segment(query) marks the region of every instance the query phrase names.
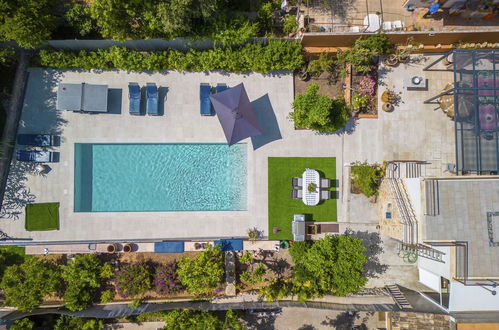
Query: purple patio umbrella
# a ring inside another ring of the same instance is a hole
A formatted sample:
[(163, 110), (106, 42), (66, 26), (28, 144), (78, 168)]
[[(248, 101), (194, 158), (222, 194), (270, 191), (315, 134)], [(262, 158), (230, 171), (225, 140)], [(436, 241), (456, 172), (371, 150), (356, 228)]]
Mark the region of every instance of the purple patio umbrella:
[(210, 96), (210, 98), (223, 130), (229, 145), (232, 145), (245, 138), (261, 134), (260, 128), (256, 118), (255, 114), (248, 97), (243, 84), (241, 84)]

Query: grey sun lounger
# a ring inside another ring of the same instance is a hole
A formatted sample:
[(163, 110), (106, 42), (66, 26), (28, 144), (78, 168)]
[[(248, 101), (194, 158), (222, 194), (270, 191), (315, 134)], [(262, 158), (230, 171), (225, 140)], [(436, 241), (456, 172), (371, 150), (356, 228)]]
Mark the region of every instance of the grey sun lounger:
[(146, 95), (147, 101), (146, 106), (148, 115), (152, 115), (156, 116), (159, 115), (158, 108), (158, 91), (157, 86), (153, 83), (148, 83), (146, 86)]
[(53, 162), (57, 162), (56, 157), (56, 153), (47, 151), (29, 150), (19, 150), (17, 153), (17, 159), (18, 161), (29, 162), (40, 163)]
[(206, 116), (210, 116), (214, 115), (212, 108), (210, 97), (211, 93), (212, 93), (212, 89), (210, 85), (202, 83), (201, 85), (200, 83), (200, 114)]
[(47, 134), (18, 134), (17, 138), (17, 142), (19, 145), (32, 146), (43, 147), (47, 147), (56, 145), (56, 143), (57, 137), (53, 135)]
[(129, 95), (129, 113), (132, 115), (140, 115), (140, 107), (141, 95), (140, 86), (137, 84), (131, 83), (128, 85)]

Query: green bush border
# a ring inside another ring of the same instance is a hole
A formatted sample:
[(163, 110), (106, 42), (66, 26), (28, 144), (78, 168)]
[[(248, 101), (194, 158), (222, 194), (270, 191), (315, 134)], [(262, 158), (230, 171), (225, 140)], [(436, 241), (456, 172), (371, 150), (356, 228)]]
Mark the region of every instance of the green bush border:
[(195, 72), (222, 70), (229, 72), (240, 73), (249, 71), (263, 73), (268, 73), (275, 70), (294, 70), (303, 66), (304, 62), (300, 41), (269, 40), (266, 46), (256, 42), (248, 43), (238, 48), (217, 48), (206, 50), (190, 50), (186, 52), (171, 50), (145, 52), (132, 50), (122, 47), (114, 46), (106, 50), (102, 49), (95, 51), (81, 51), (77, 52), (60, 50), (39, 50), (40, 65), (55, 68), (81, 68), (86, 70), (95, 69), (119, 69), (129, 71), (152, 71), (173, 70)]

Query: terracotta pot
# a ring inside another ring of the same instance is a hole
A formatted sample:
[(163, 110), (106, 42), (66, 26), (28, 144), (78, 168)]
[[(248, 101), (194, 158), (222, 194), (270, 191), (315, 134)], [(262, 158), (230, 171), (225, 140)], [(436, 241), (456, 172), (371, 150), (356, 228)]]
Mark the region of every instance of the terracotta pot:
[(301, 71), (299, 72), (298, 73), (298, 77), (301, 81), (305, 81), (309, 79), (310, 78), (310, 74), (306, 71)]
[(390, 103), (384, 103), (382, 107), (382, 109), (386, 112), (392, 111), (393, 109), (393, 105)]
[(113, 243), (114, 244), (109, 244), (107, 247), (107, 252), (110, 253), (115, 253), (117, 250), (117, 245)]
[(123, 247), (123, 250), (126, 254), (127, 252), (131, 252), (133, 251), (133, 247), (132, 244), (128, 243), (125, 243)]

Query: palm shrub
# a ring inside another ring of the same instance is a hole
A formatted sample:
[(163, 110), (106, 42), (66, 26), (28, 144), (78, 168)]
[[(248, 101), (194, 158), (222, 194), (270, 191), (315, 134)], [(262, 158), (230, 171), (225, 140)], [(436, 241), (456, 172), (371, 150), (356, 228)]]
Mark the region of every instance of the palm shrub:
[(298, 25), (296, 18), (296, 16), (292, 15), (286, 15), (284, 18), (283, 27), (283, 31), (288, 34), (296, 32)]
[(92, 304), (96, 293), (101, 284), (102, 263), (95, 254), (77, 255), (74, 260), (69, 262), (67, 265), (62, 267), (62, 277), (67, 285), (64, 294), (64, 300), (68, 309), (72, 311), (77, 311), (82, 310), (88, 307)]
[(24, 262), (19, 265), (12, 265), (5, 270), (0, 286), (3, 290), (5, 297), (5, 303), (15, 307), (22, 311), (29, 312), (38, 307), (42, 302), (44, 298), (54, 293), (58, 290), (60, 282), (60, 268), (51, 263), (45, 262), (32, 256), (26, 256)]
[(366, 162), (357, 162), (352, 165), (351, 170), (351, 183), (357, 186), (367, 198), (378, 194), (379, 182), (381, 178), (383, 178), (385, 173), (384, 166), (371, 165)]
[(259, 264), (256, 268), (256, 269), (251, 272), (247, 271), (243, 272), (240, 276), (241, 282), (242, 282), (247, 285), (252, 285), (260, 283), (263, 281), (263, 277), (266, 273), (265, 267), (261, 264)]
[(182, 257), (179, 261), (178, 266), (177, 273), (181, 283), (190, 293), (200, 295), (212, 293), (216, 289), (218, 284), (222, 281), (222, 277), (224, 273), (222, 253), (221, 252), (219, 246), (214, 246), (208, 245), (205, 251), (203, 251), (195, 258)]
[(177, 293), (182, 290), (182, 286), (179, 280), (176, 271), (178, 265), (174, 262), (166, 265), (161, 265), (156, 268), (155, 276), (154, 280), (156, 292), (162, 295), (169, 295)]
[(116, 273), (114, 280), (117, 292), (120, 296), (124, 298), (137, 296), (143, 294), (148, 291), (151, 287), (151, 275), (147, 266), (142, 264), (131, 264), (123, 268), (123, 269)]
[(296, 96), (292, 106), (294, 110), (290, 115), (295, 124), (295, 128), (310, 129), (316, 130), (320, 132), (333, 132), (345, 126), (348, 119), (348, 107), (343, 99), (334, 100), (324, 95), (318, 94), (319, 85), (313, 82), (307, 89), (305, 94), (301, 94)]

